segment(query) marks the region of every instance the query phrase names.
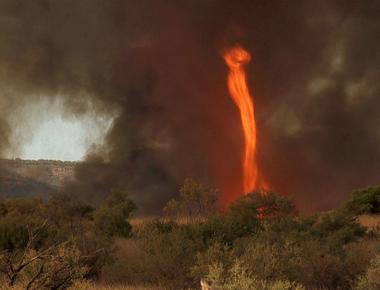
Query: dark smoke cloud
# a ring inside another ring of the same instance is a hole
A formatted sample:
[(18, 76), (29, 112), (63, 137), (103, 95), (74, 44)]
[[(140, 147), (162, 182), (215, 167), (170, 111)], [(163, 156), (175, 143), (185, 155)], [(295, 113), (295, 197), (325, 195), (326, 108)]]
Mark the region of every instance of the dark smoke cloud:
[(224, 0), (168, 1), (104, 1), (96, 0), (68, 1), (38, 0), (32, 1), (0, 0), (0, 79), (1, 115), (0, 124), (1, 150), (6, 149), (11, 129), (6, 119), (19, 105), (41, 99), (63, 99), (67, 116), (77, 116), (92, 109), (98, 114), (119, 114), (107, 137), (105, 147), (92, 151), (76, 173), (76, 182), (67, 185), (66, 191), (94, 198), (113, 190), (127, 190), (145, 212), (157, 211), (173, 194), (184, 177), (191, 176), (220, 188), (223, 194), (237, 195), (239, 189), (242, 139), (238, 113), (227, 93), (226, 84), (227, 69), (221, 56), (222, 50), (240, 41), (252, 54), (253, 58), (248, 67), (250, 87), (255, 99), (259, 134), (259, 166), (274, 189), (285, 194), (292, 194), (301, 209), (307, 211), (331, 207), (340, 203), (352, 188), (379, 183), (380, 135), (379, 91), (380, 61), (380, 26), (378, 1), (231, 1)]

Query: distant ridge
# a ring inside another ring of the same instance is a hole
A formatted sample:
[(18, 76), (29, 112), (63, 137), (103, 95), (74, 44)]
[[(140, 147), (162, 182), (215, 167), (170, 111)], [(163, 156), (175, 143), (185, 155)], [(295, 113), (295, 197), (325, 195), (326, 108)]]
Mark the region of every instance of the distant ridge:
[(43, 195), (59, 190), (65, 181), (73, 178), (75, 168), (80, 162), (54, 160), (34, 160), (12, 159), (0, 159), (0, 164), (1, 168), (0, 175), (0, 194), (7, 196)]

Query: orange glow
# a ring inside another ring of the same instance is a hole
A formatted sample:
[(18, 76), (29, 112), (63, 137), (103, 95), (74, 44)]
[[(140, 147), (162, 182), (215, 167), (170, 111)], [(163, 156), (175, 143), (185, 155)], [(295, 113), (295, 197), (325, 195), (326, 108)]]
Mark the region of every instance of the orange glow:
[(266, 186), (259, 179), (258, 169), (256, 157), (257, 140), (254, 104), (247, 85), (246, 74), (244, 66), (251, 61), (251, 55), (245, 49), (238, 45), (227, 51), (224, 55), (224, 59), (230, 70), (228, 77), (228, 88), (232, 98), (239, 110), (244, 137), (243, 174), (243, 187), (244, 193), (248, 193), (255, 189)]

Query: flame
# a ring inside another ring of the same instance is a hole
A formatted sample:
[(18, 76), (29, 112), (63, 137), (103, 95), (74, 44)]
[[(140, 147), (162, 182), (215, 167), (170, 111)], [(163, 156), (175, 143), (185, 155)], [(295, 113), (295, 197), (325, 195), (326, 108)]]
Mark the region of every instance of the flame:
[(259, 178), (256, 156), (257, 140), (254, 104), (247, 85), (246, 74), (244, 66), (251, 61), (251, 54), (239, 45), (238, 45), (224, 53), (224, 60), (229, 68), (228, 83), (228, 88), (231, 96), (236, 105), (239, 109), (244, 136), (243, 175), (243, 187), (244, 193), (248, 193), (255, 189), (265, 186), (264, 182), (260, 181)]

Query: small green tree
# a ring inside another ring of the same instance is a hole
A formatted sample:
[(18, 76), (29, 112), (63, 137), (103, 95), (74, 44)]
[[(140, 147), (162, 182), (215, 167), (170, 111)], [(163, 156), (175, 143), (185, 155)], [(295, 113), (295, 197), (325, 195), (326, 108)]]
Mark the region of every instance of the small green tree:
[(357, 190), (353, 192), (350, 199), (346, 204), (346, 208), (351, 212), (358, 214), (380, 214), (380, 186), (375, 187), (370, 187), (363, 189)]
[(320, 238), (327, 239), (331, 242), (335, 242), (336, 245), (345, 244), (356, 240), (365, 235), (366, 230), (358, 221), (357, 217), (349, 212), (342, 210), (332, 210), (330, 211), (324, 212), (317, 215), (315, 222), (310, 229), (313, 235)]
[(235, 233), (242, 236), (251, 234), (257, 231), (260, 226), (262, 221), (278, 221), (287, 218), (294, 217), (297, 213), (295, 206), (288, 198), (279, 196), (273, 192), (260, 191), (256, 191), (241, 197), (238, 199), (229, 207), (227, 215), (231, 221), (231, 225)]
[(211, 214), (215, 212), (216, 208), (216, 204), (218, 199), (218, 191), (215, 189), (206, 186), (190, 178), (186, 178), (184, 183), (180, 189), (180, 194), (178, 199), (173, 199), (168, 202), (164, 209), (164, 213), (168, 216), (171, 216), (195, 218), (204, 217)]
[(230, 207), (230, 211), (232, 214), (236, 214), (255, 215), (260, 218), (269, 219), (277, 219), (281, 218), (294, 217), (297, 213), (296, 207), (290, 199), (284, 196), (280, 196), (275, 193), (271, 191), (255, 191), (240, 198), (234, 203)]
[(21, 221), (20, 217), (14, 216), (7, 216), (0, 219), (0, 251), (11, 251), (22, 248), (27, 244), (28, 238), (28, 230), (26, 224)]
[[(0, 218), (0, 281), (8, 286), (23, 285), (28, 289), (65, 289), (71, 283), (80, 276), (92, 277), (98, 275), (104, 264), (109, 260), (112, 249), (112, 239), (106, 235), (100, 235), (93, 218), (93, 209), (90, 205), (82, 203), (67, 195), (53, 195), (46, 200), (31, 198), (16, 198), (6, 199), (3, 203), (3, 214)], [(44, 283), (49, 280), (48, 284)]]
[(106, 201), (105, 205), (97, 209), (94, 214), (94, 219), (96, 227), (110, 236), (116, 236), (129, 237), (132, 231), (132, 227), (128, 221), (128, 218), (130, 218), (131, 214), (136, 208), (135, 204), (129, 199), (126, 194), (118, 192), (110, 194), (110, 195)]

